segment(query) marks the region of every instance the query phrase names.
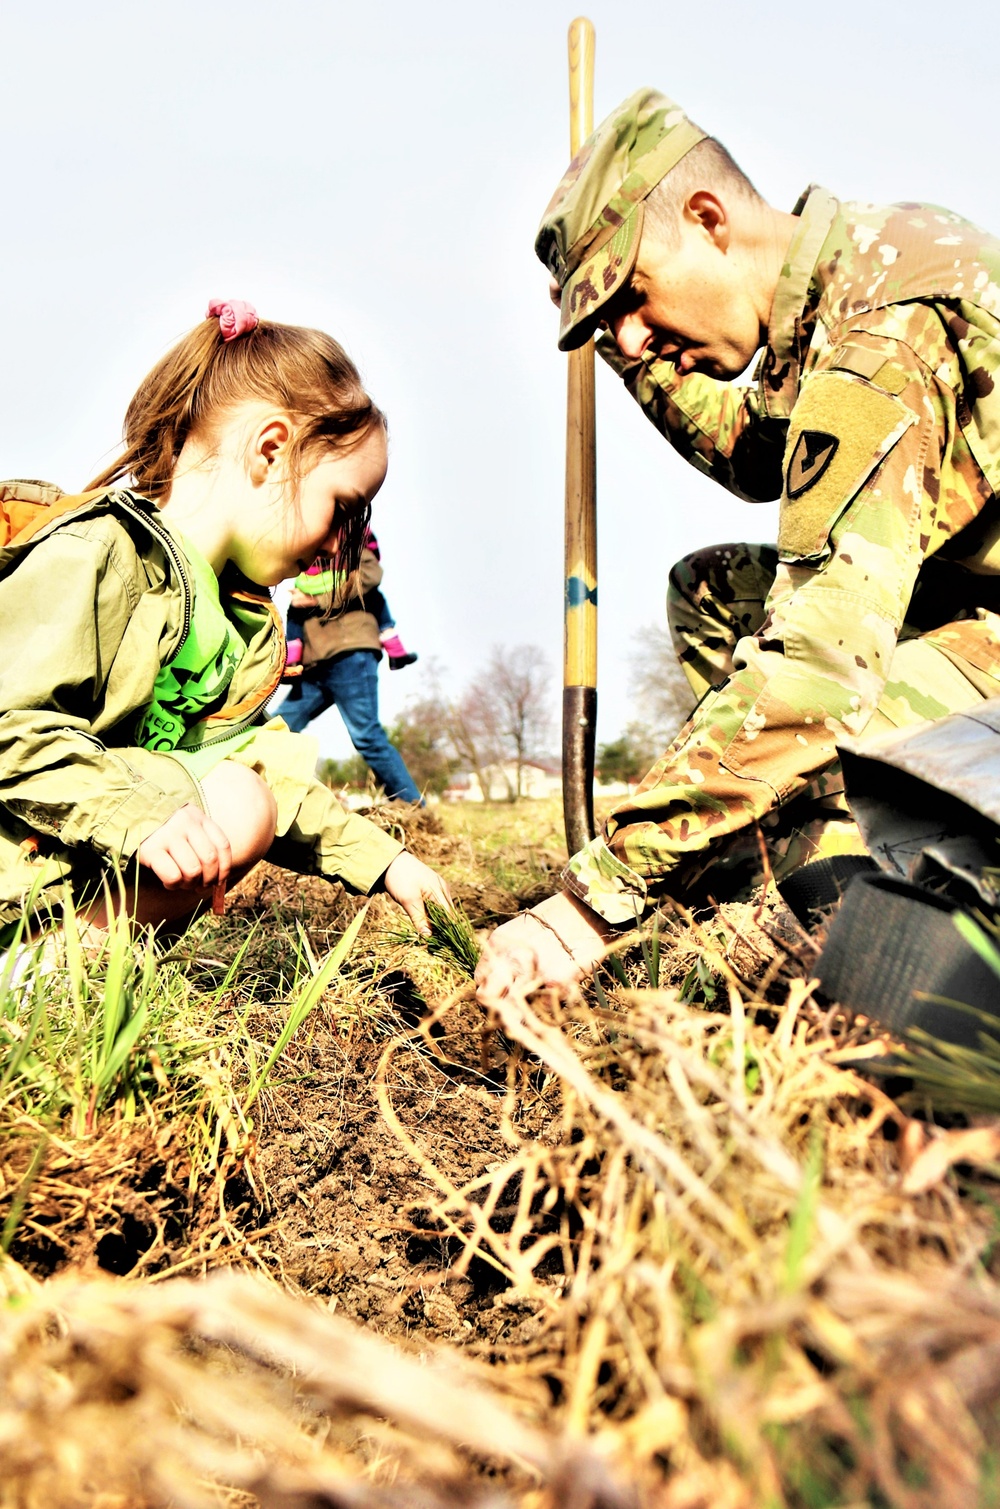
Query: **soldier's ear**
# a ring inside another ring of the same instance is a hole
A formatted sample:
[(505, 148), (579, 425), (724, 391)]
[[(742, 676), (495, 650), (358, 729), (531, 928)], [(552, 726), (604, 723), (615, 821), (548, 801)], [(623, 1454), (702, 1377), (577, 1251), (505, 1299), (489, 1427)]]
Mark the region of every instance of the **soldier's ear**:
[(727, 251), (731, 235), (731, 224), (725, 204), (718, 196), (708, 189), (700, 189), (691, 193), (684, 203), (683, 212), (685, 219), (693, 225), (699, 226), (719, 250)]

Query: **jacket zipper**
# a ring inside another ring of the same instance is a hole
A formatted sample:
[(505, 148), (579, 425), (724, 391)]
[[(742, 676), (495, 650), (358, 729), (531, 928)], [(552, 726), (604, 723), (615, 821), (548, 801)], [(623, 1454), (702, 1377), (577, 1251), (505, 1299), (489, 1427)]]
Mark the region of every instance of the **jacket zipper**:
[(146, 527), (162, 544), (181, 582), (183, 605), (182, 633), (173, 655), (177, 655), (186, 641), (191, 625), (193, 606), (193, 590), (182, 555), (168, 531), (150, 515), (136, 507), (125, 492), (110, 493), (108, 498), (129, 513)]
[(187, 745), (181, 743), (176, 746), (179, 751), (190, 753), (234, 739), (259, 722), (264, 727), (264, 722), (261, 718), (261, 708), (258, 708), (255, 712), (243, 719), (234, 727), (230, 727), (225, 731), (201, 740), (197, 744)]
[[(160, 540), (175, 568), (183, 588), (183, 620), (182, 633), (174, 654), (178, 654), (190, 632), (193, 604), (193, 591), (183, 558), (169, 531), (132, 503), (127, 493), (116, 492), (108, 496), (140, 521)], [(257, 722), (264, 722), (261, 715), (264, 706), (280, 681), (280, 668), (276, 675), (262, 683), (264, 697), (254, 710), (235, 726), (199, 742), (194, 748), (203, 748), (227, 741), (240, 735)], [(276, 611), (270, 603), (272, 615)]]

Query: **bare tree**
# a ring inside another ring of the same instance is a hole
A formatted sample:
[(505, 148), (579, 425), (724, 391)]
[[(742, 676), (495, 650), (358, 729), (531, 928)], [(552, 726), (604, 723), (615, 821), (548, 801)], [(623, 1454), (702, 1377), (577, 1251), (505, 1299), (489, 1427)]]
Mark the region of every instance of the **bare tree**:
[[(469, 683), (459, 699), (446, 701), (447, 733), (457, 760), (475, 774), (486, 799), (498, 775), (505, 783), (509, 801), (522, 795), (522, 766), (543, 754), (552, 723), (549, 695), (551, 672), (545, 656), (537, 646), (522, 645), (511, 648), (495, 646), (484, 669)], [(513, 766), (513, 776), (508, 774), (507, 766)]]
[(490, 789), (489, 768), (500, 765), (503, 754), (501, 737), (496, 718), (496, 710), (486, 684), (481, 681), (469, 686), (458, 701), (447, 705), (447, 728), (452, 747), (459, 762), (476, 775), (484, 800), (489, 799)]
[(495, 714), (495, 720), (506, 754), (515, 766), (514, 798), (522, 795), (522, 772), (524, 764), (542, 754), (551, 729), (550, 683), (551, 671), (547, 658), (537, 646), (521, 645), (510, 649), (494, 646), (486, 671), (486, 684)]
[(696, 699), (681, 668), (668, 631), (654, 623), (643, 625), (633, 636), (634, 652), (631, 663), (630, 688), (642, 714), (663, 747), (670, 743), (690, 714)]
[(429, 694), (407, 703), (389, 732), (389, 739), (400, 752), (415, 782), (422, 791), (440, 794), (446, 787), (457, 763), (451, 736), (451, 710), (433, 683)]

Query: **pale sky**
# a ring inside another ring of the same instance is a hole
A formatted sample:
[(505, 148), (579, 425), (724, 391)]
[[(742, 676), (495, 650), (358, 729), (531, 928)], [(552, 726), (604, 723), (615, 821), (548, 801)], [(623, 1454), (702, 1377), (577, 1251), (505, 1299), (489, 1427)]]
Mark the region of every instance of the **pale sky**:
[[(556, 320), (532, 246), (537, 222), (568, 158), (566, 29), (575, 11), (551, 0), (510, 0), (502, 7), (449, 3), (175, 0), (173, 4), (4, 0), (0, 21), (4, 145), (0, 475), (47, 477), (75, 490), (115, 451), (126, 403), (146, 369), (203, 314), (209, 296), (248, 298), (265, 317), (326, 328), (348, 347), (391, 425), (391, 472), (374, 510), (391, 606), (421, 665), (381, 678), (383, 722), (422, 689), (422, 664), (436, 658), (456, 691), (486, 661), (492, 644), (538, 643), (560, 674), (565, 360), (555, 349)], [(597, 30), (595, 120), (641, 84), (660, 88), (724, 141), (767, 199), (787, 210), (810, 180), (849, 200), (929, 199), (1000, 233), (996, 64), (1000, 11), (852, 0), (835, 6), (601, 4), (588, 8)], [(696, 545), (775, 536), (776, 506), (749, 507), (698, 476), (671, 452), (599, 362), (597, 423), (600, 575), (599, 741), (613, 738), (632, 714), (626, 687), (633, 629), (661, 618), (668, 567)], [(350, 751), (336, 713), (313, 725), (327, 753)]]

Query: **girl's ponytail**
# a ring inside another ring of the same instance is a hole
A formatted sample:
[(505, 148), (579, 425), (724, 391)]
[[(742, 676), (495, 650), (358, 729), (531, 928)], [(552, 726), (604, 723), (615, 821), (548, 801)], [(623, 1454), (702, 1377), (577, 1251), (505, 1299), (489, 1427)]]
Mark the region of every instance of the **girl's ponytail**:
[(218, 349), (224, 345), (218, 319), (206, 319), (177, 344), (146, 376), (128, 406), (123, 427), (124, 449), (121, 456), (88, 484), (88, 490), (112, 485), (115, 481), (126, 480), (139, 492), (153, 501), (167, 496), (176, 462), (192, 428), (206, 381)]

